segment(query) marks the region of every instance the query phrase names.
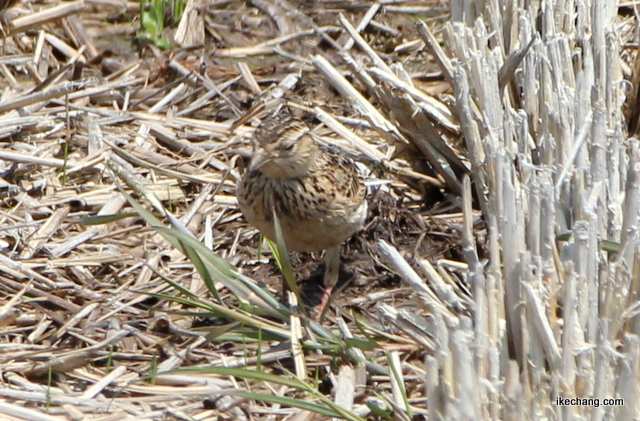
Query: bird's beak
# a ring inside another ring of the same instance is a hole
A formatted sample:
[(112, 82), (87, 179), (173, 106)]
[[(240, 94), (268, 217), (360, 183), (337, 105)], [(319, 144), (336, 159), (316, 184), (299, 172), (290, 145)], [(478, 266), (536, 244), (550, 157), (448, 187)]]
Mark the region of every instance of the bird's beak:
[(255, 151), (254, 154), (251, 159), (249, 167), (249, 172), (254, 171), (260, 169), (263, 165), (269, 161), (270, 157), (270, 155), (265, 153)]

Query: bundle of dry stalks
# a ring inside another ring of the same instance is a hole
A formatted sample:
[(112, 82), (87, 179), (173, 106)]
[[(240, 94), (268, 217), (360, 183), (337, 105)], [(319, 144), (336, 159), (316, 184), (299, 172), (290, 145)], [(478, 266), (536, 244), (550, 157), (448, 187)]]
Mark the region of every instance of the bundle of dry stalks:
[[(445, 43), (451, 54), (443, 59), (456, 93), (456, 106), (471, 165), (471, 178), (487, 225), (488, 253), (486, 260), (480, 259), (468, 229), (465, 238), (465, 254), (476, 307), (473, 322), (446, 329), (433, 357), (427, 357), (427, 367), (441, 374), (429, 383), (429, 407), (447, 419), (638, 419), (638, 327), (635, 310), (638, 294), (637, 270), (638, 234), (638, 141), (628, 137), (622, 109), (625, 98), (619, 29), (636, 20), (620, 19), (615, 2), (560, 2), (529, 3), (523, 9), (510, 2), (502, 9), (497, 2), (487, 2), (483, 7), (466, 2), (453, 2), (451, 22), (445, 25)], [(557, 405), (575, 397), (572, 405)], [(465, 217), (471, 219), (467, 204)]]

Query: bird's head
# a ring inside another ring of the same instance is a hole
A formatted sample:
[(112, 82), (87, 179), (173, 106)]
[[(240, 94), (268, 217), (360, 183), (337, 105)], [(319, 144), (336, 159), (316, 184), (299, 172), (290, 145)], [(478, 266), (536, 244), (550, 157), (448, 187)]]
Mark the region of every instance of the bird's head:
[(259, 170), (270, 178), (294, 178), (303, 176), (309, 171), (315, 160), (319, 149), (309, 132), (309, 128), (301, 121), (286, 114), (278, 114), (265, 120), (256, 130), (254, 134), (254, 153), (249, 167), (249, 171)]

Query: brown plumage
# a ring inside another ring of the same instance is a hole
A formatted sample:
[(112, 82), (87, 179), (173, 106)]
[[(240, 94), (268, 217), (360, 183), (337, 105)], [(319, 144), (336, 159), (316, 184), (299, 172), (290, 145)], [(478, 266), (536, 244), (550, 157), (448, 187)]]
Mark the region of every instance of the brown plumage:
[(366, 216), (365, 188), (358, 177), (355, 163), (334, 149), (319, 145), (312, 137), (307, 126), (301, 121), (285, 113), (281, 113), (264, 121), (254, 134), (254, 153), (250, 164), (238, 186), (237, 195), (240, 208), (248, 221), (270, 239), (275, 241), (275, 230), (273, 220), (274, 209), (278, 216), (286, 246), (291, 251), (314, 251), (326, 249), (327, 271), (325, 275), (326, 292), (321, 308), (325, 305), (338, 276), (340, 245), (361, 227)]

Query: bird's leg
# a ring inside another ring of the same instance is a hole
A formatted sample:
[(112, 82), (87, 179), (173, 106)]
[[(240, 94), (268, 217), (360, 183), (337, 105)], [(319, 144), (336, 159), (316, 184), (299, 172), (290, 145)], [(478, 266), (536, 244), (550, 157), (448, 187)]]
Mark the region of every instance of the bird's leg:
[(319, 319), (322, 319), (326, 310), (326, 307), (330, 299), (332, 291), (338, 281), (340, 265), (340, 245), (327, 249), (325, 255), (326, 268), (324, 276), (324, 290), (322, 299), (318, 309)]

